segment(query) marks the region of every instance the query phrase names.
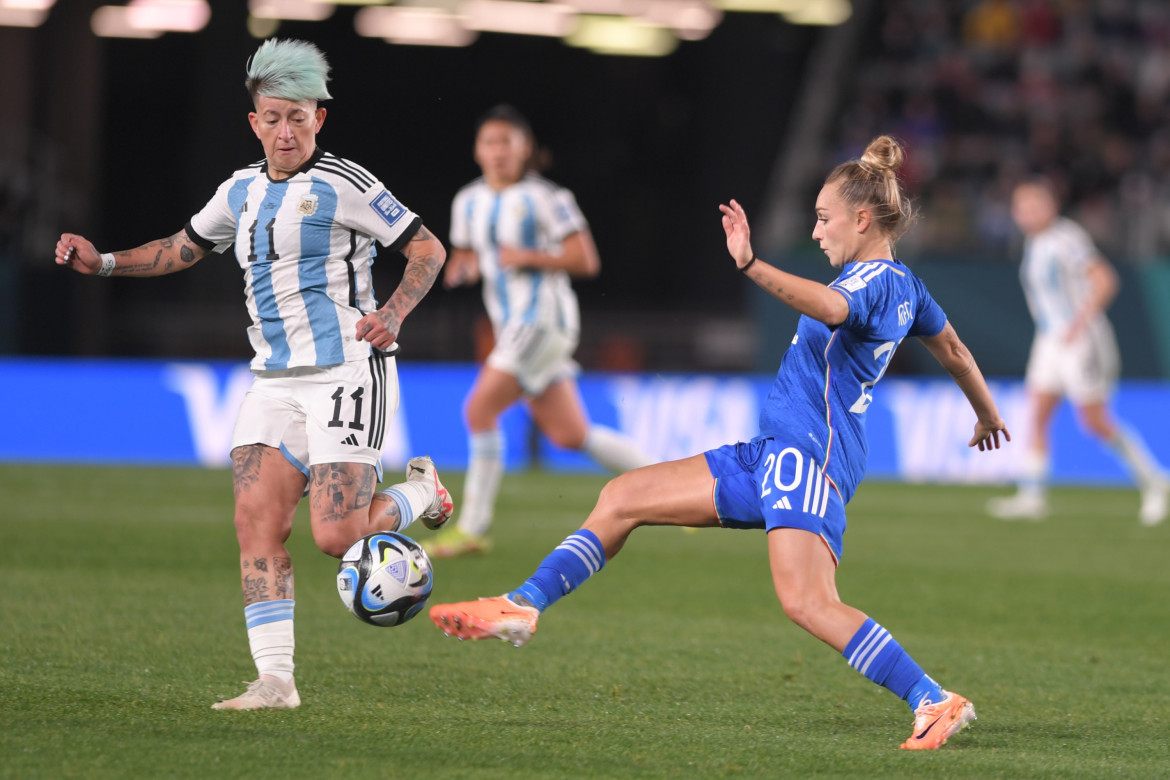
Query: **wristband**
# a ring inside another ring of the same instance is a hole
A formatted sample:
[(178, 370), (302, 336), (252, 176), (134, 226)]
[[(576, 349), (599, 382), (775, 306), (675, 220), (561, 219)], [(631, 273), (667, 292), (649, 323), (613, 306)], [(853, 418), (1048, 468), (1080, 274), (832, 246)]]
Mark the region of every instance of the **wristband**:
[(101, 268), (97, 271), (97, 275), (107, 277), (111, 275), (117, 263), (113, 253), (103, 253), (101, 256), (102, 263)]
[(753, 255), (750, 261), (740, 269), (741, 273), (746, 273), (747, 271), (756, 261), (758, 259), (757, 256)]

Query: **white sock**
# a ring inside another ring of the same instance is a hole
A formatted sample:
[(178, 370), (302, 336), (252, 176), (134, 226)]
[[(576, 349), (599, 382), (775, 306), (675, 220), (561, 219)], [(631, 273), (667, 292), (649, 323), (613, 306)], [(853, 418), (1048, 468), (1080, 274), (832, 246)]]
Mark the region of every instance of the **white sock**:
[(591, 456), (598, 463), (611, 471), (620, 474), (647, 465), (652, 462), (637, 446), (631, 438), (611, 428), (592, 424), (587, 433), (581, 449)]
[(1162, 470), (1149, 451), (1140, 435), (1134, 430), (1118, 425), (1113, 438), (1108, 442), (1109, 446), (1127, 466), (1140, 488), (1145, 489), (1154, 485), (1162, 476)]
[(1023, 459), (1021, 477), (1019, 483), (1019, 494), (1043, 501), (1046, 500), (1046, 490), (1050, 465), (1050, 460), (1047, 451), (1028, 450)]
[(293, 614), (295, 601), (291, 599), (257, 602), (244, 608), (250, 647), (259, 674), (272, 676), (286, 682), (293, 678), (294, 663), (293, 656), (295, 647)]
[(388, 496), (394, 501), (398, 508), (400, 517), (398, 526), (394, 529), (387, 529), (401, 532), (411, 525), (420, 515), (426, 512), (435, 499), (436, 490), (433, 481), (423, 481), (419, 480), (400, 483), (379, 492)]
[(482, 536), (489, 530), (493, 518), (494, 506), (504, 469), (503, 449), (505, 444), (502, 433), (498, 428), (490, 431), (471, 434), (469, 441), (470, 460), (465, 482), (461, 508), (457, 525), (465, 533), (475, 536)]

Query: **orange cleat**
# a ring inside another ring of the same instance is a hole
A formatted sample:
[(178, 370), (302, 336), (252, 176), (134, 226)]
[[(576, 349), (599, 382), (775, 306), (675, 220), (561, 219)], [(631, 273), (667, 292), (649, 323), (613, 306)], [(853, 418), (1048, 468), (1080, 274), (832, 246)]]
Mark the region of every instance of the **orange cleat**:
[(474, 601), (434, 605), (429, 614), (433, 623), (449, 636), (475, 640), (493, 638), (501, 639), (519, 647), (527, 643), (536, 631), (540, 612), (536, 608), (517, 604), (505, 595)]
[(946, 743), (949, 738), (970, 724), (977, 717), (973, 705), (970, 701), (958, 694), (944, 691), (946, 697), (941, 702), (925, 704), (915, 711), (914, 734), (902, 744), (900, 748), (913, 750), (936, 749)]

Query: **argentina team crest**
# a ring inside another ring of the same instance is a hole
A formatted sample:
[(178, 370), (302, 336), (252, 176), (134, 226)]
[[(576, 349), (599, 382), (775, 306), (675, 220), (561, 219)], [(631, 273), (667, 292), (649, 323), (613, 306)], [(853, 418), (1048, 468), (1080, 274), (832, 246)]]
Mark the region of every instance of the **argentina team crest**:
[(312, 216), (317, 212), (319, 203), (317, 194), (309, 194), (301, 196), (297, 206), (297, 213), (304, 217)]

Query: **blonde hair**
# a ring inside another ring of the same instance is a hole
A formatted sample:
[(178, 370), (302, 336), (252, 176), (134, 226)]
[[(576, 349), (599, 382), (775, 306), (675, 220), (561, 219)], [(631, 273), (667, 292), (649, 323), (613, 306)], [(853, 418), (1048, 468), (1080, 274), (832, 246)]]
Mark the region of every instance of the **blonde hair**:
[(893, 245), (914, 223), (918, 217), (896, 174), (905, 161), (905, 151), (901, 144), (891, 136), (883, 135), (871, 140), (860, 159), (839, 164), (827, 177), (825, 185), (840, 182), (839, 191), (842, 199), (853, 208), (865, 208), (869, 210), (877, 226)]
[(323, 53), (313, 44), (306, 41), (269, 39), (263, 42), (247, 63), (245, 85), (254, 102), (258, 97), (273, 97), (297, 102), (316, 101), (332, 98), (326, 86), (329, 76), (330, 67)]

